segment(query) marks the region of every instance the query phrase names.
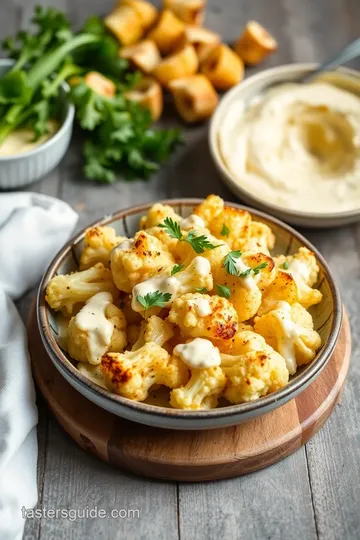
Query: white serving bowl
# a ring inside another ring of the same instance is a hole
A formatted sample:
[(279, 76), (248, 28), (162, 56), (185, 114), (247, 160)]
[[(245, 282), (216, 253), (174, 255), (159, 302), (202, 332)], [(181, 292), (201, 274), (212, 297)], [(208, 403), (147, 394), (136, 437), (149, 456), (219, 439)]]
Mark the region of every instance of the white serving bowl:
[[(360, 221), (360, 204), (358, 209), (336, 213), (317, 213), (288, 209), (271, 203), (252, 194), (237, 181), (224, 163), (219, 147), (219, 131), (225, 117), (233, 105), (242, 101), (246, 104), (264, 91), (271, 85), (279, 83), (296, 82), (304, 76), (314, 70), (317, 64), (311, 63), (300, 63), (280, 66), (268, 69), (250, 77), (225, 94), (212, 118), (209, 133), (209, 143), (211, 154), (215, 164), (227, 186), (245, 203), (267, 212), (291, 224), (304, 227), (318, 227), (325, 228), (345, 225)], [(360, 75), (358, 71), (345, 68), (339, 68), (338, 72), (354, 81), (354, 88), (360, 89)]]
[[(75, 363), (60, 347), (57, 342), (59, 331), (56, 316), (45, 301), (45, 293), (48, 282), (57, 274), (64, 274), (77, 270), (79, 258), (83, 249), (85, 229), (68, 242), (56, 256), (48, 268), (40, 285), (37, 301), (37, 315), (40, 334), (48, 355), (55, 366), (63, 376), (74, 388), (91, 401), (114, 414), (136, 422), (163, 428), (180, 429), (210, 429), (239, 424), (254, 417), (263, 415), (281, 406), (301, 393), (320, 373), (329, 359), (338, 339), (342, 317), (342, 309), (340, 295), (326, 263), (314, 246), (301, 235), (283, 223), (263, 213), (232, 203), (226, 203), (230, 206), (247, 209), (256, 220), (263, 222), (271, 227), (276, 237), (276, 243), (273, 253), (293, 254), (302, 246), (306, 246), (315, 253), (320, 270), (317, 286), (324, 296), (322, 302), (311, 309), (315, 328), (319, 333), (324, 343), (312, 362), (297, 371), (286, 386), (280, 390), (255, 401), (208, 410), (191, 411), (168, 408), (130, 400), (109, 391), (92, 382), (76, 368)], [(139, 220), (150, 208), (152, 203), (119, 211), (96, 222), (93, 226), (110, 225), (116, 230), (117, 235), (132, 236), (139, 227)], [(180, 199), (160, 202), (173, 206), (175, 211), (185, 217), (191, 214), (195, 206), (202, 201), (195, 199)]]
[[(40, 179), (56, 167), (66, 152), (69, 146), (72, 133), (75, 109), (68, 99), (69, 86), (64, 82), (61, 86), (58, 98), (60, 106), (60, 116), (59, 120), (61, 124), (59, 130), (50, 138), (42, 144), (29, 151), (11, 156), (0, 156), (0, 189), (16, 189), (22, 187)], [(13, 64), (13, 60), (4, 59), (0, 59), (0, 77), (6, 73)]]

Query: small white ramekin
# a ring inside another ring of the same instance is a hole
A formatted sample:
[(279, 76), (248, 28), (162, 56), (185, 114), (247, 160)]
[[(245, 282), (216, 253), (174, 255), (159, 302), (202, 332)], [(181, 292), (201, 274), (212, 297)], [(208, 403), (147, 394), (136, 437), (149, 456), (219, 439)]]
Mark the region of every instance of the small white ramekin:
[[(59, 93), (59, 98), (61, 105), (61, 126), (57, 132), (48, 140), (44, 143), (30, 151), (12, 156), (0, 156), (0, 189), (16, 189), (29, 184), (39, 179), (47, 174), (56, 167), (66, 152), (69, 146), (72, 133), (75, 109), (68, 99), (68, 85), (64, 82)], [(12, 60), (4, 59), (0, 59), (0, 77), (14, 64)]]

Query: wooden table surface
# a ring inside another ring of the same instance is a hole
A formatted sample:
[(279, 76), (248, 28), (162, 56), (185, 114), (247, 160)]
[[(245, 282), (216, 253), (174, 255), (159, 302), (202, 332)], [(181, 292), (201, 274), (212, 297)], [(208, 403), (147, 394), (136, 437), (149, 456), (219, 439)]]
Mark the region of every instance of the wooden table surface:
[[(74, 521), (55, 519), (28, 520), (24, 538), (50, 540), (95, 539), (119, 539), (210, 540), (220, 538), (259, 540), (323, 539), (347, 540), (360, 538), (360, 350), (359, 346), (360, 300), (360, 225), (346, 228), (323, 231), (306, 231), (307, 235), (327, 258), (342, 289), (343, 298), (351, 318), (353, 337), (353, 351), (350, 372), (341, 402), (323, 429), (303, 448), (277, 465), (249, 476), (211, 483), (189, 484), (154, 481), (133, 476), (100, 462), (77, 447), (55, 422), (39, 399), (39, 507), (58, 508), (138, 509), (139, 517), (119, 519), (78, 519)], [(135, 204), (178, 196), (205, 196), (211, 192), (219, 194), (229, 200), (236, 200), (223, 185), (210, 159), (207, 142), (207, 126), (186, 129), (186, 146), (149, 182), (119, 182), (111, 186), (100, 186), (87, 182), (82, 176), (79, 140), (75, 137), (71, 148), (59, 167), (47, 177), (30, 188), (35, 191), (56, 196), (68, 201), (79, 213), (79, 228), (112, 211)], [(296, 61), (320, 61), (360, 34), (360, 0), (209, 0), (206, 24), (230, 42), (236, 37), (248, 19), (261, 21), (279, 40), (279, 52), (267, 61), (265, 67)], [(0, 39), (28, 25), (35, 4), (42, 3), (66, 10), (74, 23), (79, 25), (89, 13), (106, 14), (110, 9), (114, 0), (54, 0), (43, 2), (37, 0), (1, 0)], [(31, 292), (18, 305), (25, 316), (33, 296)], [(169, 113), (166, 124), (176, 123), (175, 117)]]

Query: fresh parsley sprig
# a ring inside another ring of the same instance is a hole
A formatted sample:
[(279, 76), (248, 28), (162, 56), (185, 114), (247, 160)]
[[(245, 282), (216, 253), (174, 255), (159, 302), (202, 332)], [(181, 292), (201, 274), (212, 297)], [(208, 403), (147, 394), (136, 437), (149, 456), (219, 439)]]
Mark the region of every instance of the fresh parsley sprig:
[(174, 265), (174, 266), (171, 271), (171, 274), (170, 275), (172, 276), (183, 270), (184, 266), (185, 265), (180, 264), (178, 265)]
[(158, 290), (147, 294), (145, 296), (137, 295), (136, 299), (141, 306), (145, 308), (145, 313), (149, 308), (154, 307), (164, 307), (166, 303), (170, 301), (171, 297), (171, 293), (162, 293)]
[(241, 257), (242, 253), (241, 251), (237, 250), (236, 251), (232, 251), (225, 256), (223, 266), (225, 267), (228, 274), (236, 276), (238, 275), (238, 270), (236, 264), (236, 260)]
[(207, 289), (207, 288), (196, 287), (195, 290), (196, 292), (200, 293), (205, 294), (209, 292)]
[(243, 272), (237, 275), (240, 277), (245, 277), (249, 276), (252, 271), (254, 275), (258, 275), (262, 269), (263, 269), (268, 266), (268, 262), (263, 262), (253, 268), (249, 268)]
[(180, 241), (184, 241), (190, 244), (191, 246), (197, 254), (202, 254), (206, 250), (214, 249), (221, 246), (212, 244), (206, 235), (201, 235), (197, 236), (195, 231), (190, 231), (186, 237), (182, 234), (181, 229), (179, 224), (171, 218), (168, 217), (164, 219), (164, 222), (159, 224), (158, 226), (166, 231), (170, 238), (174, 238)]
[(225, 224), (224, 222), (220, 233), (222, 237), (223, 236), (228, 237), (230, 233), (230, 230)]
[(217, 284), (216, 285), (216, 289), (218, 296), (223, 297), (227, 299), (229, 299), (231, 295), (231, 291), (229, 287), (223, 285)]
[(286, 270), (289, 269), (289, 265), (288, 261), (284, 261), (283, 265), (282, 263), (282, 268)]

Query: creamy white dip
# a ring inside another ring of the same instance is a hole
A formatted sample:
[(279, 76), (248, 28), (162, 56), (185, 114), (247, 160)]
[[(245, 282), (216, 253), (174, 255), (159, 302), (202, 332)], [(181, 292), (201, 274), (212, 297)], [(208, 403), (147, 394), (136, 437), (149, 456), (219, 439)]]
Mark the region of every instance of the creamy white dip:
[(54, 120), (49, 120), (47, 124), (48, 132), (37, 140), (34, 140), (34, 131), (30, 128), (19, 128), (10, 133), (0, 146), (0, 157), (22, 154), (31, 150), (43, 144), (53, 136), (59, 130), (59, 123)]
[(218, 145), (225, 165), (241, 187), (255, 196), (270, 203), (289, 209), (307, 212), (332, 213), (360, 208), (360, 97), (330, 84), (319, 82), (305, 85), (290, 83), (271, 89), (246, 110), (243, 102), (233, 103), (219, 128)]

